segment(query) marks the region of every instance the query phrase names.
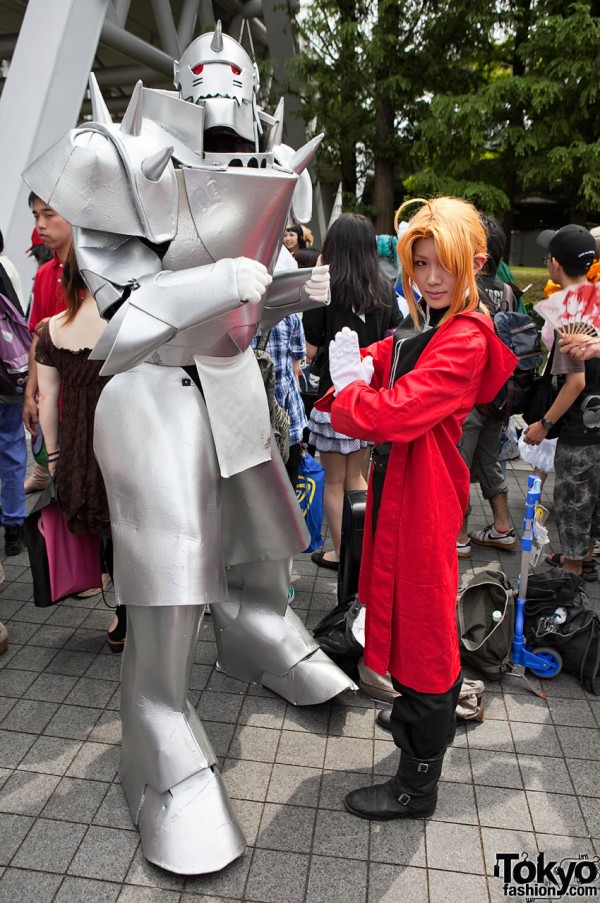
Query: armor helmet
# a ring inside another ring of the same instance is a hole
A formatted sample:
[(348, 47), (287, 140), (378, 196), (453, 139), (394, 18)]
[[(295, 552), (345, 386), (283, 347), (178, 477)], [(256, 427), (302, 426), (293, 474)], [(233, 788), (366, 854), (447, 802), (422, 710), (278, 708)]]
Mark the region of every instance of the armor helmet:
[(174, 83), (184, 101), (205, 105), (205, 131), (215, 127), (233, 129), (242, 137), (252, 141), (255, 137), (255, 99), (259, 85), (258, 70), (246, 52), (238, 42), (222, 32), (221, 22), (218, 21), (214, 32), (205, 34), (195, 39), (184, 52), (181, 60), (174, 63)]

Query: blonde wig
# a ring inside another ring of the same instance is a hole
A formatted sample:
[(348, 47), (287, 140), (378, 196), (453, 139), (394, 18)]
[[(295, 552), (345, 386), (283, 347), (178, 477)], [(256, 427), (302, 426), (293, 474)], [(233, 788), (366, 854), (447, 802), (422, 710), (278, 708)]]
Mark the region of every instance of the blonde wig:
[(479, 305), (475, 277), (477, 270), (475, 256), (487, 256), (486, 235), (479, 214), (473, 205), (461, 199), (450, 197), (440, 197), (427, 200), (420, 198), (404, 202), (395, 214), (395, 225), (399, 222), (404, 211), (416, 204), (422, 204), (410, 221), (408, 227), (398, 240), (397, 250), (402, 269), (402, 286), (415, 326), (421, 326), (413, 285), (416, 281), (413, 260), (414, 243), (421, 239), (433, 238), (437, 254), (442, 266), (456, 277), (456, 289), (449, 308), (441, 322), (461, 311), (473, 310)]

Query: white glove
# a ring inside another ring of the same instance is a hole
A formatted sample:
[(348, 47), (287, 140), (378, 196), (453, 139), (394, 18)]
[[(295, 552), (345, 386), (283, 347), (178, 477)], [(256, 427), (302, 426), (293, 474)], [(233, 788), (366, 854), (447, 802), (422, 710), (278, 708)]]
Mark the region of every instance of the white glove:
[(367, 357), (361, 362), (358, 338), (357, 334), (345, 326), (330, 343), (329, 350), (329, 368), (336, 395), (345, 387), (356, 380), (362, 380), (370, 384), (374, 370), (372, 357)]
[(366, 385), (370, 385), (374, 374), (374, 363), (371, 355), (365, 357), (361, 360), (362, 372), (363, 370), (362, 380), (368, 384)]
[(235, 271), (238, 293), (241, 301), (247, 301), (253, 303), (259, 303), (267, 288), (272, 283), (272, 278), (264, 265), (252, 259), (244, 257), (241, 257), (236, 260), (236, 267)]
[(310, 298), (312, 300), (325, 304), (329, 304), (330, 300), (330, 285), (329, 264), (323, 264), (312, 269), (312, 273), (304, 287)]

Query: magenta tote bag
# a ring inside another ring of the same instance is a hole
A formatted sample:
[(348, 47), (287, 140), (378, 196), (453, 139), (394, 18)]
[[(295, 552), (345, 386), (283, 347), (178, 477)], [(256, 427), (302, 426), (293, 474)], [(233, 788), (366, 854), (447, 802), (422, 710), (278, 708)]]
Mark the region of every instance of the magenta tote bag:
[(101, 541), (99, 536), (94, 534), (73, 534), (68, 528), (58, 504), (51, 504), (41, 510), (39, 520), (39, 529), (45, 540), (49, 568), (51, 595), (53, 602), (75, 593), (102, 586), (101, 559)]

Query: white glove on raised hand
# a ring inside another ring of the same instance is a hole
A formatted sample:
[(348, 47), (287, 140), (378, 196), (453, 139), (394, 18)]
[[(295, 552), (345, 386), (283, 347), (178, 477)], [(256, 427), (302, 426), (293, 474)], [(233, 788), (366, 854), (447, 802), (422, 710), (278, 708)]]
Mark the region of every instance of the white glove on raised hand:
[(362, 380), (370, 384), (374, 371), (373, 360), (369, 355), (361, 362), (358, 338), (356, 333), (345, 326), (330, 343), (329, 350), (329, 368), (336, 395), (349, 384), (357, 380)]
[(370, 385), (374, 374), (374, 363), (371, 355), (365, 357), (361, 360), (362, 372), (363, 370), (362, 380), (368, 384), (366, 385)]
[(268, 272), (265, 266), (257, 261), (245, 257), (241, 257), (236, 260), (235, 276), (236, 275), (237, 288), (240, 300), (255, 303), (259, 302), (272, 281), (272, 277)]
[(308, 294), (310, 299), (325, 304), (329, 304), (330, 300), (330, 285), (329, 264), (323, 264), (313, 268), (311, 275), (304, 287)]

